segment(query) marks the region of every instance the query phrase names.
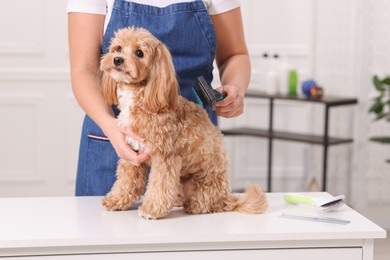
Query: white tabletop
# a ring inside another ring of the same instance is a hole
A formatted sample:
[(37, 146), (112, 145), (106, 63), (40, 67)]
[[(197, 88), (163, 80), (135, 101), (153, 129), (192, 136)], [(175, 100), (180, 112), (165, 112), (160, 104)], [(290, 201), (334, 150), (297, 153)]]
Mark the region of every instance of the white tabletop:
[[(0, 250), (9, 248), (64, 246), (130, 244), (188, 243), (234, 241), (326, 240), (343, 239), (366, 239), (383, 238), (387, 235), (384, 230), (360, 214), (345, 205), (333, 212), (327, 213), (328, 217), (337, 217), (350, 220), (349, 224), (343, 225), (282, 218), (278, 216), (282, 211), (290, 210), (292, 206), (285, 203), (282, 198), (283, 194), (270, 192), (267, 196), (270, 206), (266, 214), (254, 215), (248, 215), (234, 212), (199, 215), (186, 215), (181, 208), (175, 208), (166, 218), (159, 220), (146, 220), (138, 216), (138, 211), (134, 208), (127, 211), (113, 212), (106, 211), (101, 205), (101, 197), (55, 197), (33, 198), (0, 198)], [(330, 196), (326, 193), (318, 193), (319, 196)]]

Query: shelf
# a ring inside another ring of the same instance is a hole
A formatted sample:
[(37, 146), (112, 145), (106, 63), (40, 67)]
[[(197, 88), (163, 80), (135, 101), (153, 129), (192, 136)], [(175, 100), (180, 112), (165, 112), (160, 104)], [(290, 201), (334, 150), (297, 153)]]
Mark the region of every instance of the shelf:
[(281, 94), (271, 95), (260, 91), (252, 90), (248, 90), (246, 93), (245, 97), (247, 98), (251, 98), (278, 99), (282, 100), (301, 101), (308, 102), (321, 103), (325, 104), (329, 106), (335, 106), (353, 104), (357, 104), (358, 100), (355, 98), (348, 98), (335, 96), (331, 96), (325, 95), (324, 97), (316, 99), (311, 99), (304, 96), (300, 96), (280, 95)]
[[(312, 144), (324, 145), (324, 137), (319, 135), (315, 135), (294, 133), (279, 131), (272, 131), (272, 138), (275, 139), (290, 141), (301, 142)], [(223, 129), (222, 132), (225, 136), (250, 136), (262, 138), (267, 138), (271, 137), (270, 131), (256, 128), (240, 127), (241, 128), (227, 129)], [(328, 145), (334, 145), (353, 142), (354, 139), (329, 137), (328, 140)]]
[[(268, 94), (264, 92), (253, 90), (248, 90), (245, 95), (245, 98), (264, 99), (268, 100), (269, 108), (269, 124), (267, 129), (263, 129), (246, 127), (240, 127), (229, 129), (222, 129), (222, 133), (227, 137), (232, 136), (249, 136), (259, 138), (264, 138), (268, 139), (268, 162), (267, 187), (269, 192), (271, 192), (272, 186), (272, 165), (273, 143), (274, 140), (279, 140), (297, 142), (322, 146), (323, 150), (322, 171), (322, 190), (326, 192), (328, 151), (329, 146), (348, 143), (352, 143), (354, 139), (350, 138), (329, 137), (329, 126), (330, 108), (338, 106), (351, 105), (359, 103), (356, 98), (335, 96), (326, 95), (320, 98), (311, 99), (301, 95), (294, 96), (277, 94), (275, 95)], [(273, 123), (274, 119), (274, 108), (277, 101), (303, 102), (323, 105), (325, 107), (324, 112), (324, 129), (323, 134), (319, 135), (309, 134), (293, 133), (286, 131), (275, 131)]]

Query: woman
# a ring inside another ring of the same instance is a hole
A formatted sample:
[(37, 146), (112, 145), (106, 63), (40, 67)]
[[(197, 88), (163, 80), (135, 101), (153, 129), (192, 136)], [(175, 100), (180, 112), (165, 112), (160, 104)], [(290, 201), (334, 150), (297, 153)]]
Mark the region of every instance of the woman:
[(105, 103), (100, 91), (98, 73), (101, 54), (106, 53), (112, 37), (118, 29), (132, 26), (145, 28), (166, 44), (172, 55), (179, 82), (181, 95), (196, 102), (190, 91), (198, 76), (204, 76), (208, 83), (212, 82), (213, 61), (216, 60), (222, 85), (219, 90), (224, 91), (225, 99), (217, 103), (216, 112), (208, 111), (211, 120), (217, 125), (217, 115), (228, 118), (238, 116), (243, 113), (244, 104), (243, 99), (250, 80), (250, 62), (244, 36), (240, 7), (240, 0), (138, 0), (134, 1), (116, 0), (68, 0), (68, 22), (71, 74), (72, 87), (75, 97), (87, 115), (84, 121), (81, 140), (76, 187), (76, 195), (105, 195), (110, 189), (115, 180), (116, 165), (119, 157), (129, 161), (135, 165), (139, 165), (148, 158), (148, 154), (138, 153), (132, 150), (125, 141), (125, 135), (130, 135), (143, 142), (143, 138), (132, 133), (130, 129), (119, 129), (114, 116), (118, 114), (117, 109)]

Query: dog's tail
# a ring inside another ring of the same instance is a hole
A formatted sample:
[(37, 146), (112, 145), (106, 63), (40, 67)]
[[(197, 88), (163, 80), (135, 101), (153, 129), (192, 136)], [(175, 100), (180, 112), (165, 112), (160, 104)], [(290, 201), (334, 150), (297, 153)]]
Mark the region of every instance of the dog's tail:
[(224, 211), (235, 211), (248, 214), (254, 214), (263, 213), (268, 207), (268, 202), (265, 194), (258, 185), (249, 185), (246, 189), (245, 193), (241, 195), (235, 194), (231, 194), (225, 202), (226, 206), (224, 207)]

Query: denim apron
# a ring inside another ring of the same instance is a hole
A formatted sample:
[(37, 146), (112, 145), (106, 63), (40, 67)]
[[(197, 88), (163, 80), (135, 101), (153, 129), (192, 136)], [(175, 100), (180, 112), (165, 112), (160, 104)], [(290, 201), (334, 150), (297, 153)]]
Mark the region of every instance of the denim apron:
[[(148, 30), (168, 47), (172, 55), (175, 68), (180, 87), (180, 95), (196, 103), (195, 98), (192, 93), (192, 88), (196, 83), (196, 78), (202, 75), (210, 84), (213, 77), (212, 72), (216, 46), (216, 38), (213, 25), (204, 3), (200, 0), (184, 3), (177, 3), (162, 8), (140, 4), (122, 0), (116, 0), (114, 4), (112, 14), (104, 35), (102, 47), (102, 54), (107, 53), (111, 39), (117, 30), (131, 26), (142, 27)], [(76, 181), (76, 196), (99, 196), (108, 193), (116, 179), (115, 175), (117, 164), (119, 159), (114, 149), (101, 130), (92, 120), (89, 116), (85, 116), (83, 126), (79, 154), (78, 169)], [(209, 118), (217, 126), (217, 117), (214, 112), (208, 110)], [(113, 106), (116, 116), (119, 111)]]

